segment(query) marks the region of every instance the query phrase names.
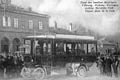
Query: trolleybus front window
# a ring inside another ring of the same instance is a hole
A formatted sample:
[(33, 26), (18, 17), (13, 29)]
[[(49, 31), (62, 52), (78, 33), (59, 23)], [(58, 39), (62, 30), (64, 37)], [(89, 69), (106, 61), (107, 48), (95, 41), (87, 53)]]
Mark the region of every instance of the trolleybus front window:
[(39, 41), (37, 41), (36, 44), (36, 55), (42, 55), (43, 53), (43, 43)]

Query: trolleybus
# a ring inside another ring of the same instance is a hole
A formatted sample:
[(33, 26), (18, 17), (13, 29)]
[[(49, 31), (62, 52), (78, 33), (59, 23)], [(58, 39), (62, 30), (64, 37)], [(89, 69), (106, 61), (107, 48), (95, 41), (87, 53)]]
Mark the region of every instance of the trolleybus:
[[(21, 75), (24, 77), (30, 78), (33, 77), (36, 79), (41, 79), (45, 77), (46, 75), (50, 75), (52, 70), (57, 67), (66, 68), (66, 73), (67, 75), (74, 74), (78, 76), (85, 76), (87, 71), (89, 71), (89, 69), (96, 60), (97, 52), (97, 42), (94, 37), (90, 36), (71, 35), (63, 34), (46, 34), (44, 35), (40, 35), (28, 36), (24, 38), (24, 44), (27, 45), (28, 45), (27, 48), (24, 49), (24, 62), (26, 63), (21, 72)], [(32, 67), (29, 66), (31, 66), (32, 64)], [(29, 62), (29, 65), (28, 64)]]

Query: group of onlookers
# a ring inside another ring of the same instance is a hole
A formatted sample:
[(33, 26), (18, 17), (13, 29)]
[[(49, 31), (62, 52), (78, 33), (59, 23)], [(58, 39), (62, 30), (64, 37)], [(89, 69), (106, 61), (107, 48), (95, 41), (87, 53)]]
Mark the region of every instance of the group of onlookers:
[(98, 59), (97, 64), (98, 62), (98, 66), (100, 70), (100, 74), (104, 76), (107, 76), (112, 77), (113, 76), (118, 77), (118, 67), (119, 69), (118, 65), (119, 67), (119, 62), (118, 55), (114, 55), (104, 54), (106, 55), (103, 54), (99, 56)]
[(7, 77), (18, 76), (21, 70), (23, 62), (23, 56), (21, 55), (14, 54), (16, 55), (14, 55), (8, 54), (4, 55), (0, 55), (0, 77)]

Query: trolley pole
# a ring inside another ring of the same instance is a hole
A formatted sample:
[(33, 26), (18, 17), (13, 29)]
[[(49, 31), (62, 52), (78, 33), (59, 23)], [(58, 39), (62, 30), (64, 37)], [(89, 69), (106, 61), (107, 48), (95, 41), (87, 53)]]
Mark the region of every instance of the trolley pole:
[(36, 34), (35, 27), (33, 27), (33, 32), (34, 38), (33, 43), (34, 41), (33, 53), (33, 54), (35, 58), (35, 63), (36, 61), (36, 37), (35, 39)]

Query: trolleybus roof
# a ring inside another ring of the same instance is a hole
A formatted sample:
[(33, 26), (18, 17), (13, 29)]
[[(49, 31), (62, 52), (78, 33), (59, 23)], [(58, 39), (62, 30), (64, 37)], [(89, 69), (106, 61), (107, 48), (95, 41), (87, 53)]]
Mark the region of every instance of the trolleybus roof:
[(59, 34), (52, 34), (54, 35), (50, 34), (44, 34), (46, 35), (41, 35), (27, 36), (26, 38), (30, 39), (34, 38), (37, 39), (41, 38), (46, 39), (44, 38), (53, 39), (68, 39), (81, 40), (94, 40), (96, 39), (92, 36), (85, 36), (73, 35)]

